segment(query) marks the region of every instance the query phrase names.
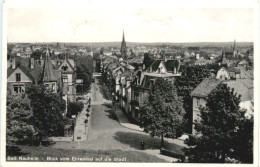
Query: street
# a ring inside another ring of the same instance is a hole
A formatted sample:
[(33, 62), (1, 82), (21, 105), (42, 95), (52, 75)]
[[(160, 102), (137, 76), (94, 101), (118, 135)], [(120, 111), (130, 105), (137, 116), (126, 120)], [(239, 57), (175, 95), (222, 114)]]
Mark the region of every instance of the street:
[[(88, 129), (87, 140), (74, 142), (70, 141), (62, 142), (57, 142), (53, 147), (57, 148), (70, 149), (77, 149), (98, 150), (102, 150), (111, 151), (115, 150), (130, 151), (140, 151), (140, 143), (142, 139), (146, 142), (145, 149), (143, 152), (165, 159), (165, 157), (160, 157), (159, 151), (160, 147), (160, 139), (151, 137), (146, 133), (130, 129), (125, 127), (120, 124), (113, 110), (112, 103), (111, 101), (103, 97), (105, 96), (103, 90), (101, 92), (101, 85), (98, 85), (96, 79), (92, 86), (91, 91), (92, 95), (91, 102), (91, 107), (92, 109), (90, 121)], [(181, 146), (165, 141), (165, 145), (176, 150), (177, 152), (181, 152)], [(84, 114), (80, 114), (79, 117), (81, 116), (84, 117)], [(173, 160), (170, 156), (168, 159)], [(78, 118), (79, 120), (82, 118)]]

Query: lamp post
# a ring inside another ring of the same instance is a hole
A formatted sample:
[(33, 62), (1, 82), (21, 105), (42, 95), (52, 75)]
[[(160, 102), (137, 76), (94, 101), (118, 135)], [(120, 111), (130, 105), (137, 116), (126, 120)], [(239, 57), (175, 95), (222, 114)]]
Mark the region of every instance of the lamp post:
[(86, 129), (88, 121), (86, 118), (84, 122), (85, 124), (85, 135), (86, 133)]

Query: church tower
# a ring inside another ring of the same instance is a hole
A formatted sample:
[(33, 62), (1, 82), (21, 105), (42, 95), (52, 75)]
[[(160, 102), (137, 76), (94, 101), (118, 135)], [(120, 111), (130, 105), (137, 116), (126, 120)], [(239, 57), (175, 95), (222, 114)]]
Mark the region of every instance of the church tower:
[(236, 47), (236, 40), (234, 40), (233, 49), (233, 57), (236, 57), (237, 52)]
[(124, 30), (123, 33), (123, 37), (121, 45), (121, 53), (122, 57), (125, 57), (126, 55), (127, 50), (126, 45), (124, 34)]

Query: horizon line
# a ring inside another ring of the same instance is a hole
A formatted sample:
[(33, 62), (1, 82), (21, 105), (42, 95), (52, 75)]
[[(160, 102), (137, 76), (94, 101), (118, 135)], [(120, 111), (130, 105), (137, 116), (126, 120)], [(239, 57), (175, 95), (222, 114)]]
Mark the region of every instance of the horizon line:
[[(62, 42), (56, 41), (40, 42), (29, 42), (23, 41), (25, 42), (6, 42), (9, 43), (120, 43), (123, 41), (109, 41), (99, 42), (101, 41), (93, 42)], [(204, 42), (205, 41), (197, 42), (133, 42), (129, 41), (127, 42), (126, 40), (126, 43), (152, 43), (150, 44), (155, 43), (163, 43), (161, 44), (166, 43), (228, 43), (232, 42), (232, 43), (235, 41), (221, 41), (213, 42), (215, 41), (211, 42), (208, 41)], [(254, 41), (236, 41), (236, 43), (254, 43)]]

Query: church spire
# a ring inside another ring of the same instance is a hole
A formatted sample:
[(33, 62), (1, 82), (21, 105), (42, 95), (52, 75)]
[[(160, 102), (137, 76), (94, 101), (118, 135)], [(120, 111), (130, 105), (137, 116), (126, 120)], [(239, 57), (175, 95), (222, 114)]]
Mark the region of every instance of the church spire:
[(125, 42), (124, 31), (123, 29), (123, 37), (122, 42)]
[(121, 46), (121, 54), (124, 58), (126, 55), (126, 51), (127, 51), (125, 39), (124, 34), (124, 30), (123, 32), (123, 36)]
[(237, 52), (236, 49), (236, 40), (234, 40), (233, 49), (233, 57), (236, 57)]

